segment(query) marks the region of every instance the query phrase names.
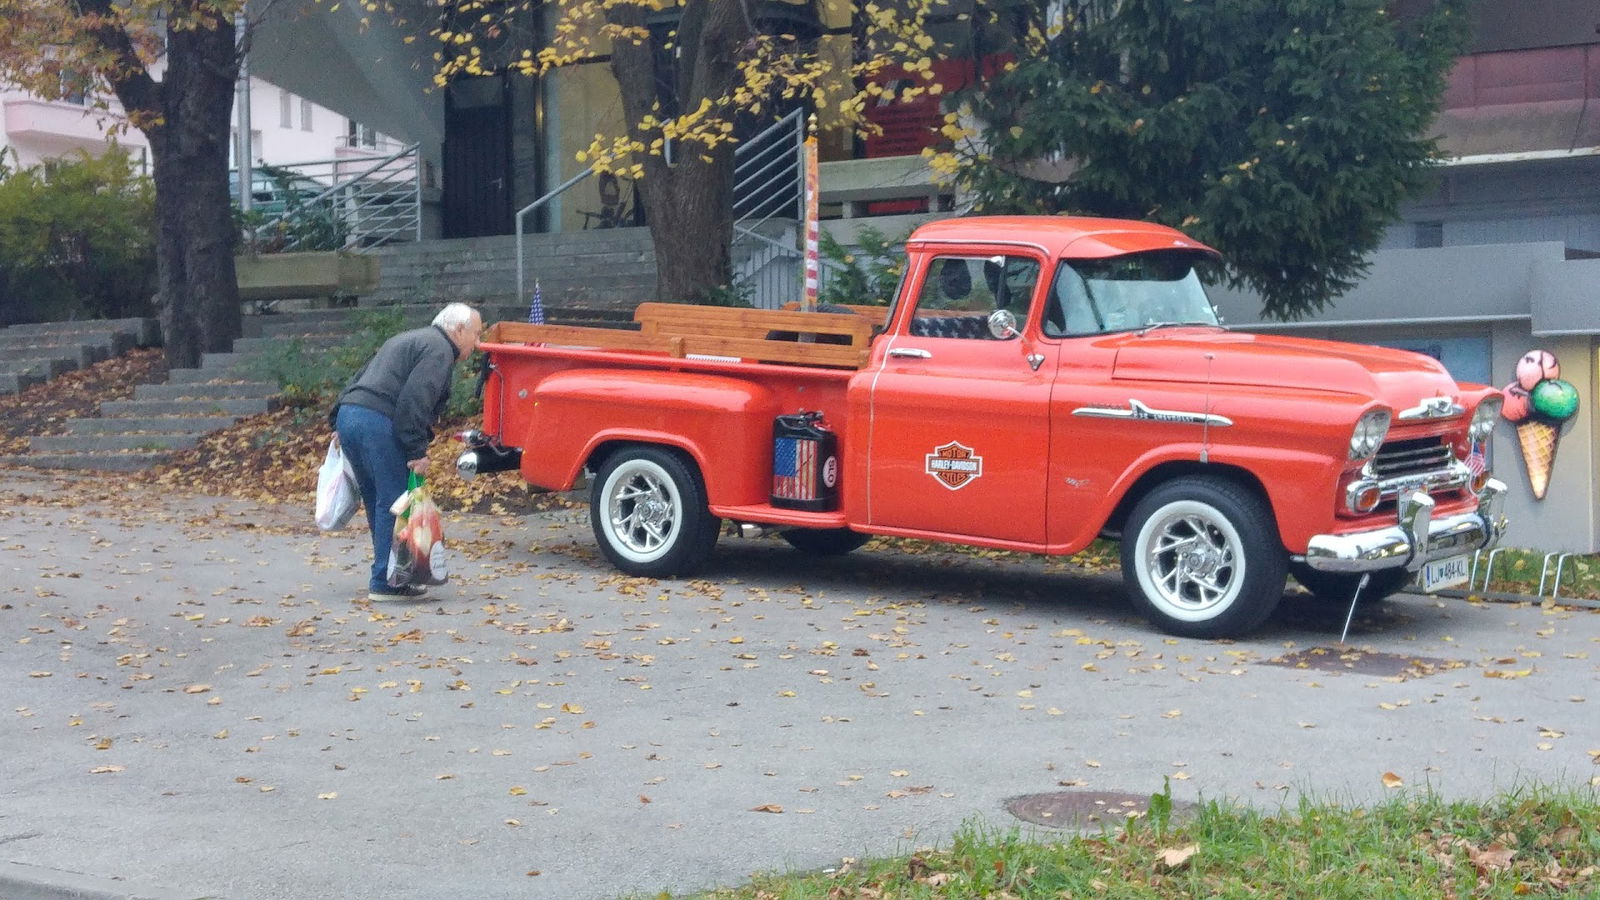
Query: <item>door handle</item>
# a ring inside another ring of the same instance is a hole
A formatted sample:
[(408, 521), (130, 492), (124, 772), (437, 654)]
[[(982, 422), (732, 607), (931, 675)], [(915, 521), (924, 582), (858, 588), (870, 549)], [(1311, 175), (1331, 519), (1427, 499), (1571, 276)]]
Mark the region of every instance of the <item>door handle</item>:
[(929, 351), (918, 348), (891, 348), (887, 355), (893, 357), (930, 359), (932, 355)]

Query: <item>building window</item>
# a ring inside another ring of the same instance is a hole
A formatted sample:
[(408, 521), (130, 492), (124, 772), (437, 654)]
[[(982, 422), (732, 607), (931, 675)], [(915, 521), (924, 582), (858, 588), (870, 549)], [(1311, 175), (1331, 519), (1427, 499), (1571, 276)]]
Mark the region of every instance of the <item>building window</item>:
[(61, 93), (60, 98), (62, 102), (80, 106), (86, 105), (88, 93), (89, 78), (82, 73), (63, 69), (60, 73)]
[(1443, 222), (1432, 221), (1434, 222), (1416, 222), (1414, 228), (1414, 247), (1419, 248), (1443, 248)]
[(289, 91), (280, 89), (280, 128), (292, 128), (291, 112), (293, 96)]
[(313, 103), (307, 99), (302, 98), (300, 105), (301, 130), (309, 132), (313, 130)]
[(369, 126), (359, 123), (354, 120), (348, 120), (347, 145), (352, 148), (374, 148), (378, 145), (376, 131)]

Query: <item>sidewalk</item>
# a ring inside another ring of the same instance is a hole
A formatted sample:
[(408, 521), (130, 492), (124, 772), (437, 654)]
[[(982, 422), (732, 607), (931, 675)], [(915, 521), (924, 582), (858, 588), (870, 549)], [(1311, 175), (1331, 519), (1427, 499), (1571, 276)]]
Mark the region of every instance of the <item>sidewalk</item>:
[[(1357, 804), (1385, 798), (1384, 773), (1450, 796), (1475, 797), (1530, 784), (1589, 785), (1599, 744), (1600, 618), (1592, 611), (1402, 595), (1351, 629), (1352, 662), (1305, 652), (1335, 646), (1345, 613), (1294, 600), (1250, 641), (1204, 642), (1154, 635), (1128, 613), (1119, 583), (1054, 561), (947, 551), (873, 551), (831, 560), (805, 558), (775, 541), (726, 539), (702, 579), (661, 582), (622, 576), (600, 562), (582, 508), (517, 520), (467, 515), (446, 523), (457, 574), (435, 602), (368, 605), (364, 598), (365, 532), (316, 533), (306, 510), (1, 471), (0, 688), (0, 895), (51, 888), (43, 872), (75, 873), (133, 896), (259, 898), (611, 898), (740, 883), (754, 870), (813, 868), (944, 840), (965, 821), (1041, 833), (1004, 812), (1007, 797), (1074, 788), (1152, 793), (1170, 777), (1175, 799), (1231, 798), (1269, 811), (1303, 793)], [(1429, 659), (1399, 677), (1361, 672), (1371, 661)], [(1331, 670), (1269, 663), (1288, 653)]]

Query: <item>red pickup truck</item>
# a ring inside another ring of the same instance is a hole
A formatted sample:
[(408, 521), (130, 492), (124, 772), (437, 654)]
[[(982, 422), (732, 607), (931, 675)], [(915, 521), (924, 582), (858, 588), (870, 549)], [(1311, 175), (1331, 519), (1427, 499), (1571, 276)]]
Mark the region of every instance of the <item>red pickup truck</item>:
[(639, 576), (678, 576), (703, 566), (728, 519), (745, 535), (774, 530), (802, 553), (842, 554), (879, 534), (1048, 554), (1074, 554), (1101, 536), (1119, 541), (1124, 579), (1133, 604), (1158, 628), (1189, 637), (1231, 636), (1258, 627), (1283, 597), (1288, 572), (1317, 597), (1344, 604), (1390, 594), (1417, 577), (1428, 590), (1463, 582), (1471, 554), (1499, 540), (1503, 484), (1489, 476), (1480, 454), (1499, 416), (1500, 395), (1485, 386), (1457, 383), (1436, 360), (1395, 349), (1235, 332), (1220, 326), (1201, 281), (1216, 252), (1168, 227), (1131, 221), (1062, 217), (982, 217), (930, 222), (908, 239), (906, 273), (891, 307), (852, 307), (820, 312), (641, 304), (636, 331), (499, 322), (486, 338), (485, 423), (457, 464), (461, 473), (516, 468), (536, 487), (568, 491), (590, 478), (592, 527), (603, 553), (618, 569)]

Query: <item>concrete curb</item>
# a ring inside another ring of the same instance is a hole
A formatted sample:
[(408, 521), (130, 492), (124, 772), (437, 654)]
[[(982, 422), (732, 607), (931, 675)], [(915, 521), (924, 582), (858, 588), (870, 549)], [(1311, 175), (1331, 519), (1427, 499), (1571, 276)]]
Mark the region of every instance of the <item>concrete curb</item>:
[(122, 881), (74, 872), (13, 862), (2, 862), (0, 866), (0, 896), (10, 900), (200, 900), (214, 895), (178, 892), (162, 888), (137, 887)]

